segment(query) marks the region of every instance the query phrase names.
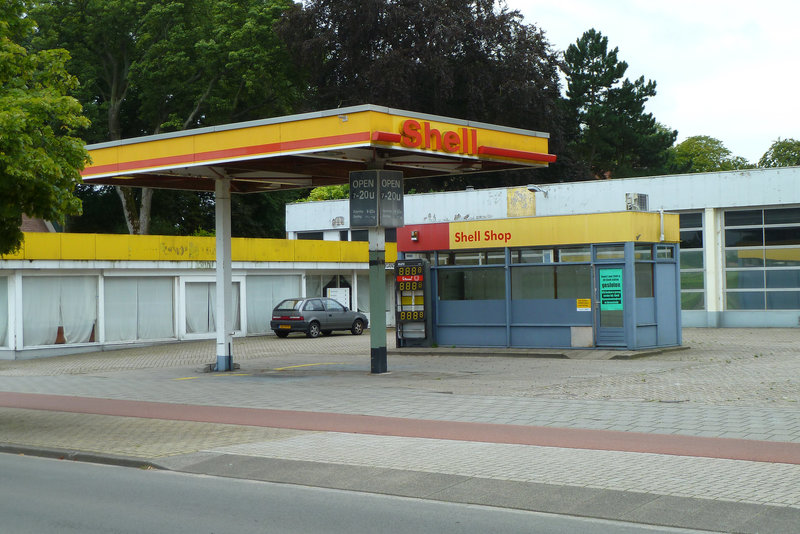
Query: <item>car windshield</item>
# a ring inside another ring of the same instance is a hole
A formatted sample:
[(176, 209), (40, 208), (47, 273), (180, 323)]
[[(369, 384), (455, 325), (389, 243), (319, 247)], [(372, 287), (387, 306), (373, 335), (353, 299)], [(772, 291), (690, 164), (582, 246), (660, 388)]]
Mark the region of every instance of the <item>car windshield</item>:
[(285, 299), (275, 307), (276, 310), (292, 310), (299, 309), (300, 304), (302, 303), (302, 299)]

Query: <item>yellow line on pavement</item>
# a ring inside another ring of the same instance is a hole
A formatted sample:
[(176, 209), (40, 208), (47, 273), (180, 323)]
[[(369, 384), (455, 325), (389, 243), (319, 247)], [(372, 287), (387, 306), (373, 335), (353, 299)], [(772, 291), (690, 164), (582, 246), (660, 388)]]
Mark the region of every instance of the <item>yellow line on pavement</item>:
[[(305, 367), (329, 365), (343, 365), (343, 363), (335, 362), (322, 362), (318, 363), (303, 364), (291, 366), (276, 368), (272, 369), (275, 371), (281, 371)], [(211, 377), (251, 376), (251, 373), (211, 373)], [(199, 376), (193, 376), (189, 377), (183, 377), (172, 379), (178, 381), (199, 379)]]
[[(233, 376), (250, 376), (250, 373), (214, 373), (209, 376), (213, 377), (228, 376), (228, 377)], [(199, 376), (193, 376), (189, 377), (184, 377), (172, 379), (178, 381), (186, 380), (199, 379)]]
[(333, 362), (329, 363), (318, 363), (304, 364), (284, 367), (272, 369), (278, 371), (286, 370), (290, 369), (306, 367), (314, 366), (331, 365), (343, 365), (343, 363), (338, 363)]

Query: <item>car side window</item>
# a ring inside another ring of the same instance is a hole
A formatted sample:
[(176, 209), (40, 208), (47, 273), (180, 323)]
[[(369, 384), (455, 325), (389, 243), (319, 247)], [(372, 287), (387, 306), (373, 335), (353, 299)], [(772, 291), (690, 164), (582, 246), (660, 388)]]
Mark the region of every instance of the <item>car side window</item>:
[(342, 312), (346, 310), (339, 302), (332, 299), (324, 299), (325, 305), (328, 311), (333, 311)]
[(308, 301), (304, 308), (305, 311), (323, 311), (323, 307), (321, 302), (317, 299), (313, 300)]

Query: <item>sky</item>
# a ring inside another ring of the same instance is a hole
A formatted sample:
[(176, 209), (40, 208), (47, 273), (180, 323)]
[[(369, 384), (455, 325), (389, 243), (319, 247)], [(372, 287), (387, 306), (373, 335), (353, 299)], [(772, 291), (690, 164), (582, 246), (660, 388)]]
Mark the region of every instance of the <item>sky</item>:
[(593, 27), (609, 39), (609, 49), (619, 48), (618, 58), (628, 63), (626, 77), (632, 80), (642, 76), (657, 83), (657, 95), (648, 101), (647, 109), (661, 124), (678, 131), (677, 143), (696, 135), (707, 135), (720, 140), (733, 154), (755, 163), (776, 139), (800, 138), (800, 3), (795, 0), (724, 1), (713, 0), (506, 0), (508, 7), (523, 14), (525, 21), (542, 29), (554, 49), (562, 51)]

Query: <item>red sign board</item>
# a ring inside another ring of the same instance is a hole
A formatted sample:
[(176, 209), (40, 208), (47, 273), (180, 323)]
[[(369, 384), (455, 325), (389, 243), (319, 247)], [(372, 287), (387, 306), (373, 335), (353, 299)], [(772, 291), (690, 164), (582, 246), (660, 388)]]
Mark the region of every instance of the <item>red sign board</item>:
[(423, 281), (423, 276), (421, 275), (414, 275), (412, 276), (397, 276), (396, 279), (397, 282)]

